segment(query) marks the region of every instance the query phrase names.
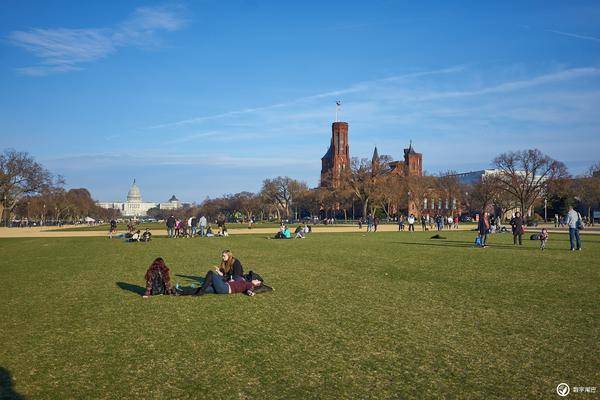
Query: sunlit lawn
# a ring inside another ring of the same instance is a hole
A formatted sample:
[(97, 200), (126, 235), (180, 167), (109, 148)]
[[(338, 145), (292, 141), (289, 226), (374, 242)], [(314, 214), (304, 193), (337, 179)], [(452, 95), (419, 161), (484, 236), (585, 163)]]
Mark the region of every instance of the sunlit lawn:
[[(5, 279), (1, 291), (0, 367), (11, 373), (14, 391), (29, 398), (66, 399), (118, 398), (139, 399), (317, 399), (454, 398), (461, 399), (554, 398), (557, 383), (566, 382), (573, 386), (598, 386), (600, 375), (598, 357), (600, 282), (600, 236), (584, 236), (584, 252), (569, 252), (567, 235), (552, 234), (546, 252), (539, 251), (537, 242), (527, 241), (523, 247), (513, 247), (510, 235), (494, 235), (488, 249), (473, 248), (473, 232), (445, 232), (446, 240), (430, 240), (431, 233), (315, 234), (304, 240), (274, 241), (255, 234), (218, 239), (159, 239), (147, 244), (133, 244), (102, 238), (0, 239), (0, 275)], [(180, 284), (189, 284), (218, 262), (221, 249), (230, 248), (246, 267), (260, 273), (277, 291), (255, 296), (156, 297), (145, 300), (140, 297), (145, 269), (156, 256), (163, 256), (174, 273), (193, 277), (174, 277)]]

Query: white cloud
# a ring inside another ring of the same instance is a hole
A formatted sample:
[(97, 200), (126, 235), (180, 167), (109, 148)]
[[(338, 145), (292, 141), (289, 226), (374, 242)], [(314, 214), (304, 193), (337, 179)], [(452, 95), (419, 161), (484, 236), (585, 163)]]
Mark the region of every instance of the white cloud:
[(548, 32), (554, 33), (560, 35), (591, 41), (600, 42), (600, 38), (595, 37), (586, 35), (583, 35), (572, 33), (562, 31), (554, 30), (545, 30)]
[(80, 64), (92, 62), (104, 58), (117, 51), (118, 47), (137, 46), (155, 46), (158, 42), (158, 32), (163, 31), (174, 31), (184, 26), (185, 22), (181, 15), (181, 7), (142, 7), (135, 10), (133, 14), (115, 28), (88, 28), (76, 29), (64, 28), (48, 29), (36, 28), (25, 31), (13, 31), (7, 36), (11, 43), (26, 50), (40, 60), (40, 65), (17, 68), (17, 72), (24, 75), (40, 76), (56, 73), (73, 71), (81, 69)]

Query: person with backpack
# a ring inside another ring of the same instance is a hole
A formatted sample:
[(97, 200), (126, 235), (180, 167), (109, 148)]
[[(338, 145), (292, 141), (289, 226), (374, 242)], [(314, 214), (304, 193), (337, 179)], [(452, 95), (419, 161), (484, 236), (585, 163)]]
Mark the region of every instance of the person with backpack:
[(147, 298), (152, 295), (169, 295), (173, 293), (173, 290), (171, 286), (170, 271), (161, 257), (157, 257), (152, 263), (145, 274), (146, 288), (143, 298)]
[(569, 206), (567, 215), (566, 219), (566, 223), (569, 228), (569, 232), (570, 246), (572, 252), (576, 249), (580, 251), (582, 249), (581, 244), (579, 231), (584, 228), (584, 223), (582, 218), (579, 212), (575, 211), (572, 206)]
[(517, 240), (519, 245), (522, 245), (522, 237), (525, 230), (524, 227), (524, 222), (521, 216), (520, 212), (516, 212), (514, 217), (510, 220), (510, 224), (512, 229), (514, 245), (517, 245)]

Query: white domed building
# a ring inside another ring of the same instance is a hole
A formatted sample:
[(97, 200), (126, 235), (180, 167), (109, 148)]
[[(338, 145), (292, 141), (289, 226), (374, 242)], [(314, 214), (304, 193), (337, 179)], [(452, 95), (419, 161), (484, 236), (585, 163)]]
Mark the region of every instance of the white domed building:
[(142, 199), (141, 192), (134, 178), (134, 180), (128, 192), (126, 202), (97, 202), (98, 206), (107, 209), (119, 209), (123, 217), (142, 217), (147, 215), (147, 211), (153, 208), (167, 209), (172, 210), (181, 208), (181, 202), (173, 195), (169, 201), (164, 203), (152, 202), (144, 202)]

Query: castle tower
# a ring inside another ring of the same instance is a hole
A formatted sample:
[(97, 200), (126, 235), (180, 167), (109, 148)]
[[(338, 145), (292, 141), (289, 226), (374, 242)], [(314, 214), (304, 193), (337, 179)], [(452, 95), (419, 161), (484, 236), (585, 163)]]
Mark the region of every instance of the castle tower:
[(412, 141), (411, 141), (408, 149), (404, 149), (404, 160), (405, 176), (423, 176), (422, 163), (422, 154), (416, 152), (412, 146)]
[(348, 136), (348, 123), (344, 122), (334, 122), (332, 125), (332, 134), (330, 146), (327, 152), (322, 158), (321, 181), (321, 187), (337, 187), (339, 184), (339, 178), (341, 173), (350, 167), (350, 162)]

